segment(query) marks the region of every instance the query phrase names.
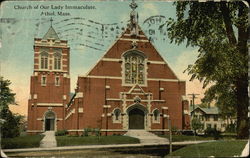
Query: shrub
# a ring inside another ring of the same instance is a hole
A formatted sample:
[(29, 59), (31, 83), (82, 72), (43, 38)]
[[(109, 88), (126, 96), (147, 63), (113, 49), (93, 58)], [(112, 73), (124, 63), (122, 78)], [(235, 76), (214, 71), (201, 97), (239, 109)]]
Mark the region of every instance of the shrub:
[(236, 131), (236, 125), (232, 123), (226, 126), (226, 130), (224, 131), (229, 132), (235, 133)]
[(220, 137), (221, 139), (221, 132), (214, 128), (209, 127), (209, 129), (208, 127), (205, 131), (205, 136), (210, 136), (214, 137), (215, 140), (219, 139)]
[(89, 128), (84, 128), (84, 136), (87, 136), (85, 137), (89, 136), (89, 132), (91, 132), (91, 129)]
[(54, 134), (57, 136), (63, 136), (68, 134), (68, 131), (66, 130), (59, 130)]
[(100, 129), (99, 128), (95, 128), (93, 131), (95, 132), (95, 136), (100, 136)]

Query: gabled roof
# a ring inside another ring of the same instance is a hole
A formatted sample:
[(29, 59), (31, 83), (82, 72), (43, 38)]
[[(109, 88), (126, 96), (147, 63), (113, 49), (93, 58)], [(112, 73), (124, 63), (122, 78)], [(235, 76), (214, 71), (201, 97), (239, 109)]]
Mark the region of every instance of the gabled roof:
[(219, 114), (219, 111), (217, 107), (204, 108), (200, 107), (197, 105), (196, 104), (194, 108), (192, 111), (192, 107), (191, 109), (190, 107), (191, 113), (197, 109), (199, 109), (205, 113), (208, 114)]
[(54, 39), (59, 40), (59, 38), (56, 32), (52, 26), (51, 26), (47, 32), (44, 36), (43, 39), (45, 39), (45, 40), (50, 38)]

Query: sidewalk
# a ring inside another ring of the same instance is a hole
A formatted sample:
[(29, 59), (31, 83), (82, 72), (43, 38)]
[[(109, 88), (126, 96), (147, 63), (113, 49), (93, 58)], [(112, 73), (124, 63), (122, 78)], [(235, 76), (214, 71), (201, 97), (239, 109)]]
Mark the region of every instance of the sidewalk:
[[(3, 151), (6, 153), (23, 152), (40, 151), (55, 151), (72, 150), (89, 149), (97, 149), (114, 148), (118, 148), (135, 147), (139, 147), (154, 146), (165, 145), (169, 145), (168, 141), (167, 143), (152, 143), (134, 144), (121, 144), (103, 145), (90, 145), (74, 146), (70, 146), (56, 147), (32, 148), (14, 149), (4, 149)], [(194, 141), (178, 142), (174, 142), (171, 144), (176, 145), (185, 145), (196, 144), (206, 142), (210, 142), (215, 140), (209, 140), (207, 141)]]
[(45, 136), (41, 141), (40, 144), (40, 148), (49, 148), (53, 147), (52, 148), (57, 146), (57, 144), (55, 136), (55, 131), (47, 131), (43, 133)]
[(249, 139), (248, 142), (245, 146), (245, 147), (242, 152), (241, 155), (241, 157), (245, 157), (249, 156), (249, 149), (250, 145), (249, 144)]

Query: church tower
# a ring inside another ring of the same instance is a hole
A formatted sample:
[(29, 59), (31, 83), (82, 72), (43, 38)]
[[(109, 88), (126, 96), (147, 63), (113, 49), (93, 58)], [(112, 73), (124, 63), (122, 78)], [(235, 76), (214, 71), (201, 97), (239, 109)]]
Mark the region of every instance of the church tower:
[(32, 134), (43, 132), (49, 130), (53, 130), (55, 131), (64, 129), (64, 125), (65, 107), (69, 100), (70, 86), (70, 79), (69, 75), (70, 65), (70, 49), (66, 40), (61, 40), (58, 36), (52, 25), (52, 18), (51, 21), (51, 25), (46, 34), (41, 38), (34, 38), (34, 68), (30, 83), (30, 97), (28, 103), (28, 132)]

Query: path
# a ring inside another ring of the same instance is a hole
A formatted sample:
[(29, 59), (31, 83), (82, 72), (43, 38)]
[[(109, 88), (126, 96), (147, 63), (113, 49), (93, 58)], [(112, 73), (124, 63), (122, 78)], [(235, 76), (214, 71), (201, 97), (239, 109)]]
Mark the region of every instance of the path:
[(247, 143), (248, 144), (246, 144), (244, 149), (243, 150), (241, 154), (241, 157), (245, 157), (249, 156), (249, 150), (250, 146), (249, 143), (249, 139)]
[(168, 139), (160, 137), (152, 133), (148, 132), (144, 130), (130, 130), (124, 135), (132, 137), (137, 138), (139, 139), (141, 144), (150, 144), (154, 143), (161, 144), (165, 144), (169, 142)]
[(55, 131), (47, 131), (43, 133), (45, 136), (41, 141), (40, 143), (40, 147), (43, 148), (47, 148), (56, 147), (57, 145), (56, 139), (55, 136)]
[[(71, 150), (88, 149), (102, 149), (115, 148), (119, 148), (136, 147), (155, 146), (160, 145), (157, 143), (152, 143), (150, 144), (120, 144), (102, 145), (90, 145), (72, 146), (67, 146), (57, 147), (39, 148), (31, 148), (13, 149), (3, 149), (4, 152), (7, 153), (23, 152), (42, 151), (58, 151)], [(171, 144), (176, 145), (182, 145), (180, 146), (187, 145), (196, 144), (201, 143), (214, 141), (216, 140), (205, 140), (203, 141), (194, 141), (178, 142), (174, 142)], [(160, 144), (162, 145), (169, 145), (169, 142), (164, 143), (166, 144)]]

